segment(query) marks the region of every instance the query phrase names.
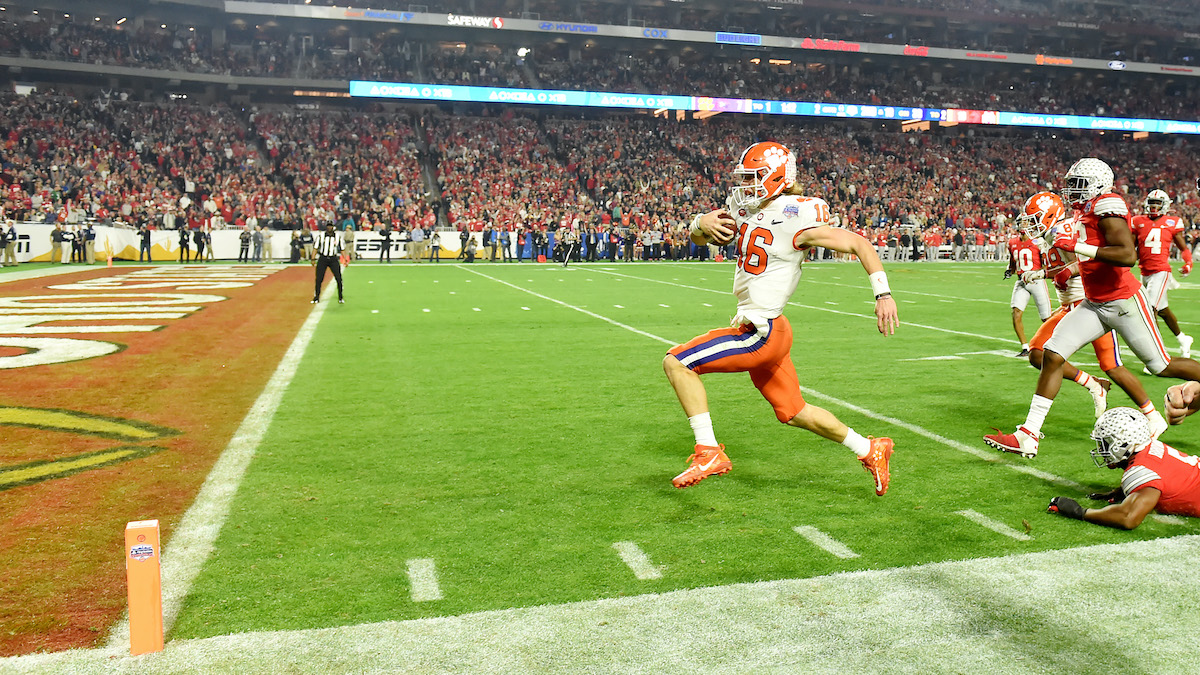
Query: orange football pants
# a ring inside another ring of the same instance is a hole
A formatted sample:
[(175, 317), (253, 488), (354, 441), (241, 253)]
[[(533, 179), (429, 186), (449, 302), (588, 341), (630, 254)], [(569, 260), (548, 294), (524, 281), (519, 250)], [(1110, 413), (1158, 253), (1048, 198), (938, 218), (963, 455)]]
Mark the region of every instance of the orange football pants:
[(769, 321), (769, 332), (765, 339), (753, 324), (713, 330), (669, 350), (682, 364), (698, 374), (721, 372), (748, 372), (754, 385), (772, 406), (779, 422), (787, 423), (806, 406), (790, 354), (793, 341), (793, 332), (787, 319), (782, 315)]

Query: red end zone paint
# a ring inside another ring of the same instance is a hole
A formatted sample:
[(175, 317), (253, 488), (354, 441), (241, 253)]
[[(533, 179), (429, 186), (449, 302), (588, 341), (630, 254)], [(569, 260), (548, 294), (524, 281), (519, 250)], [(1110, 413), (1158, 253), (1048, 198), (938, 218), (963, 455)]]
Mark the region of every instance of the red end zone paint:
[(96, 645), (125, 608), (122, 529), (127, 521), (159, 518), (165, 542), (310, 312), (311, 271), (306, 268), (197, 266), (188, 268), (107, 269), (0, 285), (0, 375), (7, 381), (0, 405), (0, 539), (0, 656)]

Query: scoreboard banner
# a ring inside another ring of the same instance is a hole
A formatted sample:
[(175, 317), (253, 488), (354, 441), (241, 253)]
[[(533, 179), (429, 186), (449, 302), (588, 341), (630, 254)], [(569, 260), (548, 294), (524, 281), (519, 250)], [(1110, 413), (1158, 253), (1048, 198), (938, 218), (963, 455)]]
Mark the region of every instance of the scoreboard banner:
[(355, 80), (350, 82), (349, 92), (352, 97), (404, 99), (426, 101), (487, 102), (584, 107), (629, 108), (684, 111), (832, 117), (908, 122), (932, 121), (947, 124), (975, 124), (1182, 134), (1200, 134), (1200, 122), (1178, 120), (1125, 118), (959, 109), (917, 108), (904, 106), (753, 99), (742, 99), (681, 95), (652, 95), (629, 93), (529, 89)]

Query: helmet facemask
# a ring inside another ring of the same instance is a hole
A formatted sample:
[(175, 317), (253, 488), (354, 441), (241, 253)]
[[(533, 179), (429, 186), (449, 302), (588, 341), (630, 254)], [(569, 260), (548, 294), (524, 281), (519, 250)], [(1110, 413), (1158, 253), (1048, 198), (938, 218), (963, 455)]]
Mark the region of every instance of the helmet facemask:
[(733, 170), (734, 178), (740, 181), (731, 189), (731, 196), (735, 206), (751, 208), (756, 207), (769, 196), (769, 191), (763, 182), (768, 170), (765, 166), (757, 169), (744, 168), (740, 166)]

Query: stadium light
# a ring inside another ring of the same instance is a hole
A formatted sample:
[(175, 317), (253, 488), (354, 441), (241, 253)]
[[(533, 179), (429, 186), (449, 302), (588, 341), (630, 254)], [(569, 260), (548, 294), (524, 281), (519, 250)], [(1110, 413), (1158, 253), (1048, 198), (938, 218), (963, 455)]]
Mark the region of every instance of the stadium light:
[(121, 25), (127, 21), (127, 17), (123, 17), (116, 22), (117, 25)]
[(526, 47), (522, 47), (517, 50), (518, 57), (524, 58), (531, 50)]

